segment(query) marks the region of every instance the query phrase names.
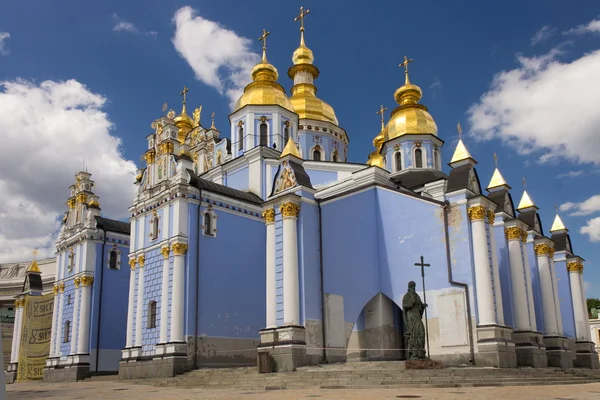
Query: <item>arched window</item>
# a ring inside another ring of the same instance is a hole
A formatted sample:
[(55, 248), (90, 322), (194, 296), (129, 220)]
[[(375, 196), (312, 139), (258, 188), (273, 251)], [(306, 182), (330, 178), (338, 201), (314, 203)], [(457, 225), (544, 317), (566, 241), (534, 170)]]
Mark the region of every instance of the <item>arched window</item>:
[(208, 212), (207, 211), (204, 215), (204, 234), (207, 235), (211, 236), (213, 235), (212, 220), (212, 214)]
[(63, 335), (63, 342), (66, 343), (70, 341), (70, 337), (71, 323), (68, 319), (64, 324)]
[(156, 326), (157, 307), (155, 301), (150, 301), (148, 305), (148, 311), (147, 328), (155, 328)]
[(244, 146), (243, 142), (244, 140), (244, 134), (243, 127), (239, 127), (238, 134), (238, 136), (239, 150), (243, 150)]
[(118, 255), (117, 250), (114, 249), (109, 252), (109, 268), (112, 269), (117, 269), (118, 265), (117, 267)]
[(283, 137), (284, 146), (286, 145), (289, 139), (289, 129), (290, 128), (286, 127), (284, 129), (284, 139)]
[(420, 168), (424, 167), (423, 166), (422, 157), (422, 150), (420, 149), (416, 149), (414, 153), (415, 161), (415, 167)]
[(158, 238), (159, 228), (159, 218), (156, 212), (151, 220), (151, 225), (150, 240), (154, 240)]
[(321, 153), (320, 148), (318, 145), (314, 148), (312, 156), (313, 160), (317, 161), (321, 161)]
[(262, 146), (268, 146), (268, 142), (267, 125), (266, 123), (262, 123), (260, 126), (260, 143), (258, 143)]
[(394, 155), (395, 165), (395, 171), (397, 172), (402, 170), (402, 155), (401, 151), (396, 151)]
[(338, 162), (339, 158), (338, 152), (337, 149), (333, 152), (332, 159), (333, 162)]

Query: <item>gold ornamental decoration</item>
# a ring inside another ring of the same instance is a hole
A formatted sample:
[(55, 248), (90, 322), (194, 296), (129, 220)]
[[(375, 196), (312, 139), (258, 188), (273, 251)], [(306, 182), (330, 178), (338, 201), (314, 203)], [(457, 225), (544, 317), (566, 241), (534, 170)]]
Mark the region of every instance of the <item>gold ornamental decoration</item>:
[(79, 193), (76, 198), (77, 202), (81, 204), (86, 203), (87, 199), (87, 197), (85, 193)]
[(128, 262), (130, 266), (131, 270), (134, 270), (136, 265), (136, 259), (134, 258), (130, 258)]
[(159, 146), (159, 150), (161, 154), (169, 154), (174, 152), (174, 144), (171, 142), (162, 142)]
[(549, 256), (550, 254), (550, 246), (549, 246), (546, 244), (539, 244), (534, 247), (535, 253), (536, 255), (541, 256)]
[(505, 228), (505, 233), (507, 241), (508, 240), (520, 240), (522, 236), (522, 231), (519, 227), (513, 226), (515, 227), (511, 227)]
[(58, 287), (57, 285), (53, 287), (53, 292), (55, 295), (59, 293), (59, 285)]
[(137, 258), (137, 262), (140, 267), (143, 267), (145, 262), (145, 255), (142, 255)]
[(555, 253), (555, 249), (552, 247), (550, 247), (549, 257), (552, 258), (553, 258)]
[(473, 221), (484, 220), (486, 215), (486, 208), (480, 205), (478, 206), (470, 207), (468, 210), (468, 216), (470, 221)]
[(271, 208), (263, 211), (262, 216), (265, 221), (265, 223), (273, 223), (275, 220), (275, 210), (272, 208)]
[(580, 263), (576, 261), (572, 262), (570, 262), (567, 264), (567, 268), (568, 272), (572, 272), (581, 274), (583, 271), (583, 265)]
[(150, 150), (144, 154), (144, 158), (148, 165), (149, 164), (154, 163), (156, 154), (155, 150), (152, 149)]
[(528, 235), (527, 231), (523, 230), (522, 231), (521, 233), (522, 237), (522, 242), (525, 243), (527, 242), (527, 239)]
[(64, 293), (65, 289), (65, 284), (63, 283), (62, 282), (59, 286), (61, 294), (62, 293)]
[(76, 202), (75, 198), (70, 198), (67, 202), (68, 207), (71, 209), (73, 209), (76, 203)]
[(20, 303), (19, 300), (15, 300), (14, 304), (15, 308), (19, 308)]
[(81, 286), (91, 286), (94, 280), (94, 277), (90, 276), (84, 276), (82, 277), (81, 278)]
[(495, 212), (492, 210), (488, 210), (488, 219), (489, 223), (493, 225), (495, 221)]
[(78, 288), (80, 284), (81, 280), (78, 276), (77, 278), (74, 279), (74, 283), (76, 288)]
[(295, 203), (291, 202), (286, 202), (288, 203), (283, 203), (280, 207), (280, 211), (283, 217), (298, 217), (300, 209), (299, 205)]
[(167, 245), (168, 246), (163, 246), (161, 249), (161, 253), (165, 259), (169, 258), (170, 251), (170, 247)]
[(172, 246), (172, 250), (175, 255), (185, 255), (188, 249), (188, 245), (184, 243), (174, 243)]
[(21, 298), (20, 301), (20, 307), (25, 307), (26, 300), (25, 298)]

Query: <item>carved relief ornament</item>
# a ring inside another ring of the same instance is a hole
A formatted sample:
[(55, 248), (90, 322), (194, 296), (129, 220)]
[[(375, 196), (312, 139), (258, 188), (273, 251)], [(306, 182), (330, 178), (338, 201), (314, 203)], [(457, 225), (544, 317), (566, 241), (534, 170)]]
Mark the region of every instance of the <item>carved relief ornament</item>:
[(131, 270), (134, 270), (136, 265), (136, 260), (135, 258), (131, 258), (128, 263), (129, 263)]
[(570, 262), (567, 264), (567, 268), (568, 272), (579, 273), (579, 274), (583, 273), (583, 266), (580, 262), (574, 261), (575, 262)]
[(137, 258), (137, 262), (140, 267), (143, 267), (145, 262), (145, 255), (142, 255)]
[(470, 221), (473, 221), (484, 220), (486, 215), (486, 208), (480, 205), (478, 206), (470, 207), (468, 210), (468, 216)]
[(518, 227), (515, 226), (511, 227), (505, 228), (505, 233), (507, 241), (508, 240), (520, 240), (522, 237), (522, 233), (523, 231)]
[(165, 259), (169, 258), (170, 251), (171, 251), (169, 246), (167, 245), (168, 246), (163, 246), (161, 249), (161, 253)]
[(262, 216), (265, 221), (265, 223), (273, 223), (275, 220), (275, 210), (272, 208), (271, 208), (263, 211)]
[(82, 287), (87, 287), (91, 286), (94, 280), (95, 279), (91, 276), (82, 276), (80, 281)]
[(74, 284), (76, 288), (78, 288), (80, 284), (81, 280), (78, 276), (77, 278), (74, 279)]
[(60, 291), (61, 293), (65, 291), (65, 285), (66, 284), (62, 283), (59, 285)]
[(283, 217), (298, 217), (300, 209), (299, 205), (295, 203), (291, 202), (286, 202), (288, 203), (283, 203), (280, 207), (280, 211)]
[(495, 212), (492, 210), (488, 210), (488, 219), (489, 223), (493, 225), (495, 221)]
[(188, 245), (184, 243), (174, 243), (172, 246), (172, 250), (175, 255), (185, 255), (188, 249)]
[(538, 256), (549, 256), (550, 254), (550, 246), (546, 244), (539, 244), (534, 246), (535, 254)]

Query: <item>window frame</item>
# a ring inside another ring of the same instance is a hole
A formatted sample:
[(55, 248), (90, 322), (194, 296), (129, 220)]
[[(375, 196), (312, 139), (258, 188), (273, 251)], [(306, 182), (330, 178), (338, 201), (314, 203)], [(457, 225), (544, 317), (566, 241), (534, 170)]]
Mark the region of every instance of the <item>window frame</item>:
[[(259, 125), (259, 146), (264, 146), (269, 147), (269, 127), (266, 121), (262, 122), (262, 120)], [(262, 129), (263, 125), (265, 127), (264, 144), (263, 141), (263, 134)]]
[(157, 321), (156, 323), (157, 315), (157, 303), (155, 300), (151, 300), (148, 304), (147, 326), (147, 329), (153, 329), (157, 327)]
[(71, 322), (72, 321), (68, 320), (64, 322), (63, 329), (63, 338), (62, 343), (69, 343), (71, 338)]

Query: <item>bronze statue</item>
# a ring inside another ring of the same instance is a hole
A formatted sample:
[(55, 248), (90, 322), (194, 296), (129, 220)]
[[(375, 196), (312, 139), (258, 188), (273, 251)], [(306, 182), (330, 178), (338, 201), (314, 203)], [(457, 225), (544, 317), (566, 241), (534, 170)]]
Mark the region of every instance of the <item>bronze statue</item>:
[(422, 319), (423, 314), (427, 304), (423, 303), (420, 297), (416, 292), (415, 288), (416, 284), (413, 280), (408, 283), (408, 291), (404, 296), (402, 302), (402, 306), (406, 327), (405, 337), (409, 352), (409, 359), (425, 359), (425, 328)]

